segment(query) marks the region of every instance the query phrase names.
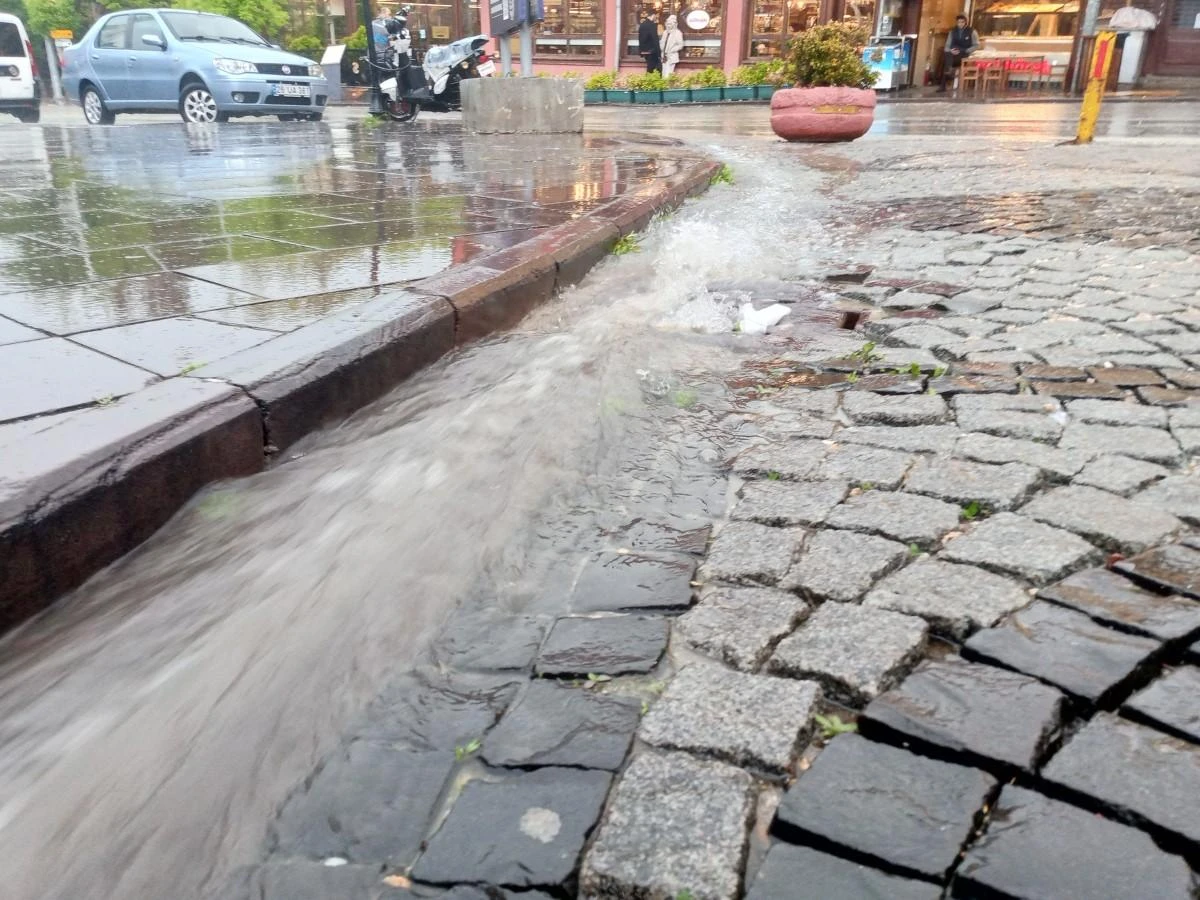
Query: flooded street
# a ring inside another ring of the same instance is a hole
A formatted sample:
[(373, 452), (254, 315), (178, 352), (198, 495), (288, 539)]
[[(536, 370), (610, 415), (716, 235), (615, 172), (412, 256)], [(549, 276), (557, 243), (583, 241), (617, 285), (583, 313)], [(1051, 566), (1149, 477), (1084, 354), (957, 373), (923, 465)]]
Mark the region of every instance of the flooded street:
[[(703, 527), (724, 510), (730, 431), (716, 426), (735, 407), (724, 381), (747, 353), (727, 328), (703, 328), (713, 321), (729, 324), (730, 305), (705, 290), (721, 279), (791, 277), (835, 259), (850, 225), (832, 225), (826, 175), (854, 173), (856, 162), (826, 149), (798, 150), (773, 141), (759, 112), (684, 110), (667, 122), (657, 110), (600, 110), (596, 126), (677, 134), (731, 165), (735, 178), (652, 225), (637, 252), (608, 258), (584, 281), (508, 333), (456, 352), (340, 426), (310, 436), (264, 474), (207, 489), (143, 547), (92, 579), (47, 614), (0, 641), (0, 880), (6, 900), (216, 897), (236, 871), (259, 860), (272, 815), (388, 684), (418, 665), (435, 667), (444, 648), (436, 638), (450, 620), (480, 624), (496, 613), (551, 617), (562, 613), (585, 556)], [(1075, 107), (1043, 105), (984, 114), (971, 113), (962, 129), (1049, 145), (1070, 134)], [(954, 123), (943, 107), (882, 107), (872, 141), (926, 133), (926, 154)], [(1126, 104), (1106, 109), (1107, 134), (1119, 139), (1172, 132), (1193, 107), (1173, 103), (1151, 117)], [(812, 344), (780, 342), (780, 353), (832, 353), (858, 344), (829, 333)]]
[[(754, 151), (730, 149), (739, 178), (650, 229), (642, 252), (608, 260), (578, 289), (533, 316), (520, 331), (468, 349), (422, 374), (347, 424), (309, 439), (271, 472), (205, 492), (143, 548), (89, 582), (49, 615), (4, 640), (0, 675), (0, 838), (6, 849), (0, 875), (9, 898), (196, 897), (257, 856), (270, 815), (387, 680), (419, 660), (431, 634), (461, 604), (545, 612), (559, 612), (580, 551), (603, 545), (603, 533), (653, 518), (680, 488), (671, 475), (687, 462), (712, 470), (722, 451), (685, 419), (727, 403), (712, 376), (733, 361), (726, 339), (691, 335), (683, 324), (656, 327), (708, 282), (738, 271), (768, 275), (783, 265), (773, 248), (781, 236), (808, 245), (820, 200), (798, 205), (785, 194), (765, 195), (766, 181), (748, 164)], [(694, 503), (698, 517), (718, 514), (724, 482), (712, 473)], [(792, 190), (811, 193), (813, 175), (793, 166), (781, 174)]]

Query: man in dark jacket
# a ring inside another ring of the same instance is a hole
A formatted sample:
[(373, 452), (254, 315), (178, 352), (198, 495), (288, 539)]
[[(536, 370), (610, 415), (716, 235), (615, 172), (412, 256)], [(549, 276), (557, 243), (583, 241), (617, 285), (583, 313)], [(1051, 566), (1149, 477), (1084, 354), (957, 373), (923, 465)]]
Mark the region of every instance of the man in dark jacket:
[(662, 72), (660, 39), (653, 9), (646, 9), (644, 19), (639, 26), (638, 35), (639, 54), (646, 60), (646, 72)]
[(961, 15), (957, 17), (955, 26), (948, 35), (944, 50), (944, 63), (941, 84), (937, 92), (945, 92), (947, 88), (947, 81), (953, 79), (956, 71), (962, 64), (962, 62), (979, 48), (979, 40), (977, 34), (969, 25), (966, 16)]

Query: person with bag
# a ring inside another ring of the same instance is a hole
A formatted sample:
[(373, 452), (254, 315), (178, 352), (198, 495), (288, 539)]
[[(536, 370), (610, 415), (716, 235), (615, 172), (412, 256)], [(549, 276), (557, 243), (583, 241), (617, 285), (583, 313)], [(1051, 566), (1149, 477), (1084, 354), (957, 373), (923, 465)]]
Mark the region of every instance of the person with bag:
[(663, 75), (669, 78), (677, 66), (683, 46), (682, 32), (678, 29), (677, 16), (671, 14), (667, 19), (660, 43)]
[(646, 72), (662, 72), (662, 59), (657, 25), (654, 20), (654, 8), (647, 8), (644, 14), (644, 19), (639, 26), (638, 37), (639, 55), (646, 59)]
[(956, 19), (956, 25), (948, 35), (944, 50), (944, 64), (941, 82), (938, 92), (945, 92), (947, 88), (947, 82), (955, 77), (956, 70), (960, 68), (964, 60), (979, 49), (980, 44), (978, 36), (974, 29), (969, 26), (967, 16), (959, 15)]

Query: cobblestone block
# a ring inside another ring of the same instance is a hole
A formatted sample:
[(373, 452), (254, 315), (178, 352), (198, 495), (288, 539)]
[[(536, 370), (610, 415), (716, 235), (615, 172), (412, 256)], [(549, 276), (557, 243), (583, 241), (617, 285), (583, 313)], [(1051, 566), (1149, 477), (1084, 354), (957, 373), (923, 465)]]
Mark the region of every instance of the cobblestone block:
[(920, 660), (926, 645), (927, 626), (921, 619), (890, 611), (830, 603), (818, 608), (796, 632), (782, 641), (768, 663), (768, 671), (779, 675), (817, 680), (829, 696), (853, 706), (862, 706), (903, 678)]
[(1122, 387), (1133, 387), (1164, 384), (1165, 380), (1163, 376), (1153, 370), (1139, 367), (1093, 367), (1088, 369), (1088, 375), (1095, 379), (1098, 383), (1110, 384)]
[(906, 879), (805, 847), (775, 841), (768, 851), (762, 865), (746, 896), (746, 900), (796, 900), (800, 884), (805, 895), (823, 900), (938, 900), (941, 896), (941, 888), (928, 882)]
[(1140, 502), (1154, 505), (1173, 514), (1195, 526), (1200, 526), (1200, 475), (1173, 475), (1162, 480), (1138, 494), (1136, 499)]
[(1078, 572), (1064, 580), (1039, 592), (1040, 598), (1077, 610), (1099, 622), (1122, 630), (1155, 638), (1161, 641), (1176, 641), (1200, 631), (1200, 604), (1175, 595), (1164, 595), (1142, 589), (1126, 578), (1103, 568), (1093, 568)]
[(953, 331), (965, 337), (972, 338), (982, 338), (990, 336), (1005, 329), (1003, 323), (995, 322), (977, 317), (944, 316), (937, 320), (940, 327)]
[(1180, 324), (1169, 319), (1155, 317), (1153, 318), (1134, 318), (1114, 323), (1113, 327), (1124, 332), (1145, 338), (1158, 334), (1171, 333), (1179, 330)]
[(1056, 754), (1042, 772), (1046, 780), (1071, 792), (1078, 802), (1108, 811), (1122, 818), (1131, 819), (1166, 837), (1193, 855), (1200, 850), (1200, 818), (1196, 814), (1195, 798), (1200, 795), (1200, 746), (1173, 738), (1142, 725), (1127, 721), (1107, 712), (1097, 715)]
[[(1113, 324), (1129, 319), (1133, 314), (1132, 312), (1111, 306), (1101, 305), (1091, 305), (1087, 306), (1072, 306), (1069, 311), (1073, 315), (1081, 319), (1103, 322)], [(1084, 299), (1083, 292), (1079, 292), (1071, 299), (1077, 303)]]
[(1134, 557), (1116, 563), (1113, 568), (1141, 582), (1160, 590), (1173, 591), (1200, 600), (1200, 548), (1190, 545), (1169, 545), (1144, 552)]
[(803, 539), (803, 532), (796, 529), (773, 528), (755, 523), (735, 521), (725, 525), (713, 540), (708, 557), (701, 568), (701, 578), (705, 581), (724, 581), (733, 583), (771, 585), (777, 583), (788, 571)]
[(1169, 412), (1169, 419), (1170, 427), (1174, 430), (1186, 428), (1200, 428), (1200, 406), (1189, 406), (1184, 408), (1174, 409)]
[(770, 398), (772, 404), (792, 411), (808, 413), (820, 418), (826, 418), (834, 415), (841, 396), (839, 391), (801, 389), (797, 388), (784, 388)]
[(966, 765), (998, 770), (1006, 775), (1015, 769), (1032, 773), (1062, 722), (1065, 697), (1058, 691), (1028, 676), (991, 666), (979, 665), (954, 658), (925, 664), (898, 686), (876, 698), (859, 717), (859, 730), (864, 736), (914, 748)]
[(981, 462), (999, 464), (1017, 462), (1040, 469), (1051, 480), (1069, 479), (1083, 468), (1091, 454), (1081, 450), (1061, 450), (1037, 441), (1028, 441), (978, 433), (961, 435), (955, 447), (955, 455)]
[(690, 560), (670, 559), (663, 560), (631, 554), (605, 553), (588, 562), (578, 580), (572, 598), (572, 611), (577, 612), (618, 611), (638, 609), (676, 609), (689, 607), (692, 595), (691, 583), (696, 564)]
[(600, 816), (613, 777), (607, 772), (546, 768), (527, 773), (511, 774), (501, 781), (470, 780), (411, 873), (414, 880), (432, 884), (482, 883), (516, 888), (561, 886), (575, 870), (586, 839)]
[(1021, 514), (1045, 523), (1071, 531), (1106, 549), (1127, 553), (1136, 553), (1165, 540), (1183, 527), (1183, 523), (1156, 505), (1123, 498), (1095, 488), (1083, 486), (1064, 486), (1040, 495), (1021, 509)]
[(1158, 386), (1137, 387), (1137, 394), (1142, 401), (1147, 404), (1164, 407), (1183, 406), (1194, 403), (1200, 403), (1200, 391), (1188, 390)]
[(1127, 495), (1167, 476), (1170, 470), (1156, 464), (1123, 456), (1104, 456), (1090, 462), (1073, 480), (1073, 484), (1090, 486), (1121, 495)]
[(1169, 433), (1160, 429), (1136, 426), (1092, 425), (1072, 422), (1064, 431), (1059, 446), (1063, 449), (1074, 449), (1089, 450), (1097, 455), (1108, 454), (1117, 454), (1167, 465), (1175, 465), (1183, 458), (1179, 446)]
[(529, 683), (519, 699), (483, 741), (482, 756), (490, 765), (515, 767), (538, 766), (572, 766), (582, 768), (615, 770), (621, 766), (638, 724), (640, 710), (638, 704), (627, 698), (536, 680)]
[(837, 423), (831, 419), (827, 420), (818, 419), (802, 413), (782, 412), (758, 420), (756, 424), (762, 437), (778, 441), (787, 441), (799, 438), (812, 438), (824, 440), (832, 436), (836, 428)]
[(863, 607), (888, 609), (926, 619), (932, 632), (961, 641), (978, 629), (992, 626), (1007, 614), (1028, 604), (1032, 599), (1020, 585), (1006, 578), (968, 566), (957, 565), (934, 559), (921, 559), (882, 580), (863, 600)]
[(982, 313), (982, 317), (989, 320), (1007, 324), (1020, 325), (1031, 324), (1042, 319), (1042, 314), (1039, 310), (1004, 307)]
[(964, 340), (939, 345), (939, 352), (954, 359), (963, 360), (975, 359), (977, 354), (992, 352), (1004, 352), (1012, 349), (1012, 345), (1006, 340), (1004, 335), (998, 334), (991, 338), (970, 337)]
[(1191, 455), (1195, 455), (1200, 454), (1200, 428), (1176, 428), (1173, 433), (1178, 441), (1184, 453)]
[(1005, 292), (994, 290), (972, 289), (945, 299), (940, 303), (941, 307), (952, 314), (966, 316), (981, 314), (1001, 306), (1006, 296)]
[(839, 480), (858, 485), (869, 485), (876, 488), (893, 489), (898, 486), (911, 466), (915, 456), (906, 453), (848, 443), (834, 446), (817, 471), (816, 477), (827, 480)]
[(773, 526), (817, 525), (824, 521), (829, 512), (845, 498), (849, 487), (843, 482), (787, 482), (781, 481), (748, 482), (741, 490), (741, 495), (732, 512), (732, 518)]
[(934, 545), (948, 532), (959, 526), (959, 507), (932, 498), (906, 493), (871, 490), (852, 495), (826, 517), (826, 524), (831, 527), (880, 535), (909, 544), (914, 543), (925, 548)]
[(1195, 371), (1184, 369), (1174, 369), (1170, 370), (1163, 370), (1163, 373), (1173, 385), (1180, 388), (1189, 389), (1200, 390), (1200, 371)]
[(899, 451), (948, 453), (952, 450), (960, 432), (954, 425), (923, 425), (904, 427), (876, 425), (845, 427), (837, 433), (837, 440), (846, 443), (861, 444)]
[(426, 752), (397, 749), (368, 741), (356, 741), (338, 752), (320, 772), (309, 789), (292, 797), (283, 809), (275, 826), (278, 853), (317, 860), (339, 856), (354, 863), (403, 867), (411, 864), (420, 850), (428, 822), (455, 761), (454, 753), (442, 751)]
[(641, 900), (648, 897), (673, 898), (688, 892), (695, 900), (735, 900), (739, 895), (754, 803), (754, 784), (747, 773), (724, 763), (697, 759), (686, 754), (649, 752), (636, 756), (620, 779), (593, 846), (587, 854), (580, 877), (579, 900)]
[[(350, 865), (329, 866), (324, 863), (298, 859), (290, 859), (269, 862), (260, 866), (250, 875), (249, 882), (236, 892), (228, 894), (228, 900), (247, 900), (329, 900), (333, 898), (347, 898), (351, 900), (413, 900), (413, 893), (386, 885), (379, 865)], [(489, 900), (481, 893), (474, 897), (465, 895), (453, 900)]]
[(535, 662), (535, 671), (541, 675), (582, 676), (592, 673), (614, 675), (651, 672), (656, 666), (667, 644), (669, 628), (665, 618), (621, 615), (600, 617), (563, 617), (555, 622)]
[(828, 452), (828, 445), (816, 440), (791, 440), (751, 446), (737, 455), (732, 462), (732, 468), (735, 473), (748, 478), (763, 478), (774, 477), (786, 480), (802, 480), (813, 475)]
[(958, 459), (933, 458), (920, 460), (913, 468), (905, 484), (905, 490), (961, 504), (976, 502), (990, 509), (1007, 510), (1023, 502), (1040, 482), (1038, 469), (1019, 463), (996, 465), (972, 462)]
[(1118, 693), (1160, 647), (1157, 641), (1108, 629), (1081, 614), (1050, 603), (1038, 602), (1016, 613), (1002, 626), (977, 632), (963, 646), (963, 655), (969, 659), (1004, 666), (1040, 679), (1090, 703), (1102, 705)]
[(1067, 404), (1067, 410), (1072, 419), (1091, 424), (1120, 425), (1132, 425), (1162, 428), (1167, 426), (1167, 414), (1165, 410), (1129, 402), (1098, 400), (1076, 400)]
[(795, 834), (809, 844), (834, 849), (899, 874), (941, 881), (955, 861), (996, 781), (992, 777), (973, 769), (921, 757), (896, 748), (871, 742), (856, 734), (843, 734), (834, 739), (785, 795), (778, 809), (776, 827), (784, 837)]
[(1200, 744), (1200, 670), (1194, 666), (1183, 666), (1166, 673), (1148, 687), (1133, 696), (1122, 708), (1125, 716), (1193, 743)]
[(888, 338), (890, 344), (925, 349), (932, 349), (946, 343), (952, 343), (961, 340), (960, 336), (955, 333), (931, 324), (915, 324), (902, 327), (892, 331)]
[(1107, 399), (1116, 400), (1122, 399), (1125, 395), (1121, 389), (1113, 385), (1087, 382), (1074, 382), (1038, 381), (1030, 381), (1030, 386), (1036, 394), (1054, 397), (1059, 399), (1086, 398), (1101, 400)]
[(456, 619), (446, 632), (437, 639), (434, 649), (435, 656), (448, 666), (468, 670), (527, 670), (549, 626), (549, 619), (542, 617), (510, 615), (489, 611)]
[[(935, 305), (943, 299), (940, 295), (924, 293), (917, 290), (903, 290), (893, 294), (883, 301), (881, 305), (888, 309), (918, 309)], [(891, 290), (886, 288), (870, 288), (870, 290)]]
[(1200, 353), (1200, 332), (1185, 331), (1173, 334), (1161, 334), (1153, 337), (1154, 342), (1174, 353), (1188, 355)]
[(910, 425), (930, 425), (940, 423), (946, 418), (948, 411), (946, 404), (940, 397), (926, 394), (896, 397), (881, 396), (873, 393), (851, 391), (843, 399), (842, 408), (855, 424), (866, 425), (872, 424), (905, 426)]
[(908, 557), (907, 546), (880, 537), (839, 530), (823, 530), (809, 537), (799, 558), (781, 582), (781, 588), (796, 590), (808, 599), (856, 602), (877, 579), (901, 565)]
[(715, 586), (703, 589), (699, 603), (676, 621), (675, 633), (689, 644), (702, 652), (743, 671), (756, 671), (766, 660), (779, 640), (791, 632), (810, 612), (809, 604), (794, 594), (783, 590), (763, 588), (734, 588)]
[(947, 262), (953, 265), (974, 266), (983, 266), (989, 263), (993, 257), (992, 254), (983, 250), (960, 250), (951, 252), (947, 256)]
[(1192, 875), (1183, 859), (1160, 850), (1146, 834), (1014, 785), (1005, 786), (993, 808), (989, 828), (966, 855), (954, 878), (954, 896), (992, 896), (1029, 900), (1052, 897), (1101, 898), (1135, 897), (1146, 900), (1182, 900), (1192, 895)]
[(963, 431), (981, 432), (1006, 437), (1034, 440), (1053, 443), (1059, 439), (1064, 425), (1053, 415), (1061, 410), (1059, 403), (1052, 398), (1019, 394), (1015, 395), (959, 395), (952, 399), (958, 424)]
[(671, 681), (662, 697), (654, 703), (637, 733), (643, 742), (664, 749), (688, 751), (781, 777), (787, 775), (811, 733), (813, 715), (822, 695), (817, 683), (733, 671), (714, 663), (694, 663), (683, 668)]
[(960, 394), (975, 394), (1016, 393), (1019, 385), (1015, 377), (950, 375), (929, 379), (928, 389), (944, 397), (950, 397)]
[(1026, 517), (1002, 512), (977, 525), (972, 532), (949, 543), (940, 556), (950, 561), (977, 565), (999, 573), (1013, 575), (1037, 584), (1042, 584), (1063, 577), (1072, 571), (1098, 559), (1100, 554), (1093, 546), (1070, 532), (1044, 525)]

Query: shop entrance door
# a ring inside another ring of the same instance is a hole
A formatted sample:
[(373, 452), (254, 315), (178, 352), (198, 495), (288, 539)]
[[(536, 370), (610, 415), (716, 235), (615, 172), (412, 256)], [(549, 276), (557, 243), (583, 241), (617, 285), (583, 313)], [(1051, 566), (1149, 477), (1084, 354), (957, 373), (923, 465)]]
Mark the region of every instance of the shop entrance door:
[(1162, 33), (1158, 40), (1152, 61), (1152, 74), (1171, 76), (1200, 76), (1200, 0), (1168, 0), (1164, 16), (1158, 30)]

